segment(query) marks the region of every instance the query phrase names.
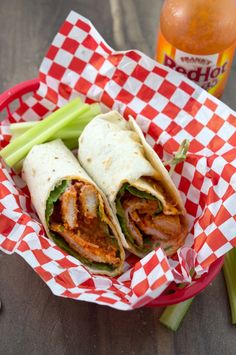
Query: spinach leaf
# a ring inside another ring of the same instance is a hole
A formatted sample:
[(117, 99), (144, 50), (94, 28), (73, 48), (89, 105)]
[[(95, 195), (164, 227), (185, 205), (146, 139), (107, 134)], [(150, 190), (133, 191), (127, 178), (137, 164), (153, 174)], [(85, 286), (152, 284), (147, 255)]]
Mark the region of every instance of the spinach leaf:
[(61, 195), (66, 189), (68, 185), (68, 184), (67, 180), (63, 180), (60, 185), (56, 186), (51, 192), (48, 198), (46, 203), (46, 207), (45, 216), (47, 224), (49, 223), (49, 219), (53, 212), (55, 202), (58, 200)]
[(50, 232), (50, 236), (51, 235), (53, 240), (57, 246), (58, 246), (69, 254), (73, 256), (80, 261), (85, 265), (95, 268), (98, 270), (106, 270), (111, 271), (115, 269), (115, 266), (108, 264), (101, 263), (97, 262), (93, 262), (83, 257), (69, 246), (69, 245), (65, 240), (64, 238), (55, 233)]

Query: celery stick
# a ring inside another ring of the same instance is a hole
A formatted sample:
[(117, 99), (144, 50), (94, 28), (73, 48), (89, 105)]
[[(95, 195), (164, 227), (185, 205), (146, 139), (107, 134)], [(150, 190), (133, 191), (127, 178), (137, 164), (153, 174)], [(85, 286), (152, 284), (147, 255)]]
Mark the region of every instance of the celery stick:
[(61, 109), (54, 112), (34, 126), (22, 135), (19, 137), (17, 141), (15, 139), (14, 143), (7, 145), (2, 151), (1, 149), (0, 155), (4, 158), (9, 155), (17, 149), (21, 144), (25, 144), (25, 142), (33, 137), (38, 135), (42, 131), (51, 127), (51, 125), (54, 126), (55, 122), (60, 121), (68, 117), (69, 115), (70, 119), (69, 118), (68, 122), (72, 120), (77, 114), (77, 110), (83, 106), (80, 99), (76, 99), (71, 102), (63, 107)]
[[(53, 135), (55, 131), (67, 124), (67, 123), (71, 118), (71, 116), (65, 116), (62, 120), (58, 120), (54, 125), (54, 126), (48, 128), (44, 131), (39, 133), (38, 135), (33, 138), (30, 139), (28, 143), (26, 143), (5, 158), (5, 162), (9, 167), (13, 167), (17, 162), (25, 157), (34, 145), (43, 143), (44, 142), (50, 139), (54, 139)], [(86, 110), (87, 106), (85, 106), (80, 109), (82, 111)], [(17, 140), (17, 139), (13, 141), (14, 144)], [(77, 115), (79, 112), (79, 110), (77, 110)], [(29, 130), (32, 130), (36, 127), (33, 128)], [(29, 131), (24, 134), (24, 135), (28, 133)], [(22, 136), (18, 138), (19, 140)]]
[[(83, 122), (83, 123), (74, 127), (69, 125), (59, 130), (54, 134), (50, 138), (50, 140), (59, 138), (63, 140), (64, 139), (78, 138), (81, 134), (88, 122), (86, 123)], [(11, 142), (15, 140), (16, 138), (21, 136), (23, 133), (24, 132), (16, 131), (18, 132), (14, 134), (11, 139)], [(25, 132), (29, 130), (27, 128), (27, 130)]]
[(223, 268), (228, 294), (231, 309), (232, 323), (236, 325), (236, 248), (234, 248), (228, 252), (225, 256)]
[[(56, 132), (51, 138), (51, 139), (55, 139), (59, 138), (63, 140), (65, 139), (78, 138), (81, 134), (86, 125), (95, 117), (92, 116), (87, 118), (86, 117), (86, 121), (83, 117), (80, 121), (80, 118), (77, 123), (73, 125), (69, 124), (64, 127)], [(25, 126), (19, 129), (15, 129), (15, 128), (11, 130), (12, 134), (11, 142), (13, 141), (24, 133), (29, 130), (29, 126)], [(34, 121), (32, 127), (36, 126)], [(25, 127), (27, 128), (24, 132)], [(35, 123), (38, 124), (39, 122)]]
[(194, 298), (190, 298), (190, 299), (180, 303), (166, 307), (160, 318), (160, 322), (168, 328), (173, 331), (176, 331), (186, 314)]
[[(81, 115), (79, 118), (77, 117), (70, 122), (68, 124), (63, 130), (68, 128), (73, 129), (84, 128), (86, 124), (90, 122), (92, 118), (101, 113), (101, 110), (99, 104), (94, 103), (96, 104), (91, 104), (88, 111)], [(29, 121), (31, 122), (26, 122), (14, 123), (10, 125), (10, 132), (12, 135), (14, 139), (18, 136), (19, 136), (25, 132), (29, 129), (37, 125), (40, 121)], [(62, 130), (60, 130), (56, 136), (60, 138), (60, 137)]]
[(58, 131), (54, 136), (53, 138), (61, 138), (62, 140), (66, 139), (77, 138), (81, 135), (82, 132), (84, 127), (83, 127), (80, 129), (66, 128), (63, 130)]
[(11, 142), (7, 147), (0, 151), (0, 154), (4, 159), (8, 166), (12, 167), (20, 160), (24, 158), (33, 146), (37, 144), (40, 144), (50, 139), (60, 129), (65, 126), (76, 117), (88, 110), (89, 106), (85, 104), (81, 103), (81, 99), (76, 99), (71, 102), (60, 109), (56, 111), (20, 136)]
[(25, 122), (13, 123), (9, 126), (10, 130), (10, 133), (13, 135), (19, 134), (19, 135), (24, 133), (26, 131), (34, 126), (40, 122), (38, 121), (28, 121), (30, 122)]
[(24, 159), (23, 159), (19, 161), (14, 165), (13, 169), (15, 173), (19, 174), (21, 172), (23, 164)]
[[(85, 119), (92, 116), (94, 117), (101, 113), (101, 108), (99, 104), (97, 103), (92, 103), (94, 104), (90, 104), (89, 106), (90, 108), (88, 112), (87, 110), (87, 112), (83, 114), (83, 118), (85, 118)], [(75, 121), (72, 122), (74, 123), (76, 122), (76, 118)]]
[(63, 132), (63, 131), (68, 129), (69, 130), (83, 130), (85, 127), (95, 116), (91, 115), (92, 116), (82, 117), (81, 115), (81, 118), (77, 118), (76, 122), (72, 121), (74, 122), (70, 123), (63, 128), (58, 131), (57, 133), (59, 136), (64, 133)]
[[(95, 116), (86, 116), (88, 117), (81, 116), (77, 121), (73, 123), (69, 123), (64, 127), (56, 132), (53, 136), (52, 138), (59, 138), (63, 139), (66, 138), (77, 137), (77, 139), (85, 127), (94, 117)], [(25, 122), (13, 124), (10, 125), (10, 132), (12, 135), (11, 141), (15, 140), (15, 139), (23, 134), (31, 128), (37, 126), (40, 122), (41, 121), (34, 122), (36, 121), (32, 122)]]

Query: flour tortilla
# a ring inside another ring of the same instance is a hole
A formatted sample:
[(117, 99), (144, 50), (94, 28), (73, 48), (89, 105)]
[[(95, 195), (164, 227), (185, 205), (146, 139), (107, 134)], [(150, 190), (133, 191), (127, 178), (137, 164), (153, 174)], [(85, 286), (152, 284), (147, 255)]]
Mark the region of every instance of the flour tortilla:
[(63, 143), (61, 140), (58, 139), (47, 143), (34, 146), (24, 161), (23, 166), (22, 175), (30, 191), (32, 202), (43, 225), (49, 238), (53, 240), (48, 227), (45, 216), (47, 200), (50, 194), (56, 187), (60, 185), (63, 180), (76, 180), (86, 182), (93, 185), (99, 193), (100, 198), (103, 202), (105, 212), (110, 222), (109, 225), (114, 235), (117, 240), (120, 251), (121, 263), (115, 270), (108, 271), (102, 270), (96, 270), (96, 268), (86, 266), (91, 272), (113, 276), (120, 274), (123, 268), (124, 256), (125, 256), (123, 248), (120, 241), (120, 237), (121, 231), (116, 219), (114, 217), (108, 202), (104, 194), (92, 180), (80, 165), (78, 161), (67, 147)]
[[(187, 227), (186, 212), (181, 199), (179, 193), (164, 166), (158, 156), (146, 141), (141, 130), (132, 117), (127, 122), (117, 111), (112, 111), (108, 113), (99, 115), (86, 126), (79, 139), (78, 159), (83, 167), (97, 184), (105, 193), (115, 214), (117, 213), (116, 206), (116, 200), (118, 193), (123, 185), (127, 183), (142, 191), (146, 192), (158, 198), (164, 204), (163, 196), (146, 181), (144, 177), (149, 177), (160, 182), (174, 202), (182, 217), (183, 232), (175, 247), (175, 251), (183, 244), (187, 231)], [(122, 242), (124, 247), (128, 249), (137, 255), (142, 256), (127, 240), (123, 234)]]

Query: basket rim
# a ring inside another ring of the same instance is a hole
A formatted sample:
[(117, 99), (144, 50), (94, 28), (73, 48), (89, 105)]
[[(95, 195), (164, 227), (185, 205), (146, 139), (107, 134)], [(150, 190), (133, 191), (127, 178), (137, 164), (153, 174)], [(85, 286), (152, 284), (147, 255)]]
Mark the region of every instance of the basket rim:
[(210, 265), (208, 272), (204, 273), (199, 279), (195, 281), (195, 283), (187, 287), (179, 289), (175, 294), (162, 294), (154, 300), (149, 303), (145, 306), (150, 307), (159, 307), (171, 305), (179, 303), (191, 298), (197, 295), (203, 291), (216, 277), (220, 272), (224, 263), (224, 255)]
[[(179, 289), (173, 294), (162, 294), (145, 306), (146, 307), (161, 307), (179, 303), (184, 301), (195, 296), (204, 290), (215, 278), (220, 272), (224, 262), (224, 256), (221, 256), (210, 265), (208, 272), (205, 273), (197, 280), (191, 285), (187, 287)], [(17, 99), (21, 99), (22, 96), (26, 94), (31, 92), (35, 92), (39, 87), (40, 83), (39, 78), (35, 78), (28, 80), (24, 81), (17, 84), (0, 94), (0, 113), (3, 109), (7, 108), (10, 103)]]

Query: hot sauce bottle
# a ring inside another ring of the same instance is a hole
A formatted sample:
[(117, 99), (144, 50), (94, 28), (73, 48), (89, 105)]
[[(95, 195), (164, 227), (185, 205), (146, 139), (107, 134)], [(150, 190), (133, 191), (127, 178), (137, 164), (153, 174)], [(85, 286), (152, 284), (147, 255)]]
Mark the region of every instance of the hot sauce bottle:
[(160, 24), (156, 56), (157, 61), (183, 74), (206, 90), (217, 97), (221, 96), (224, 90), (230, 70), (234, 54), (236, 41), (236, 0), (165, 0), (161, 11)]

